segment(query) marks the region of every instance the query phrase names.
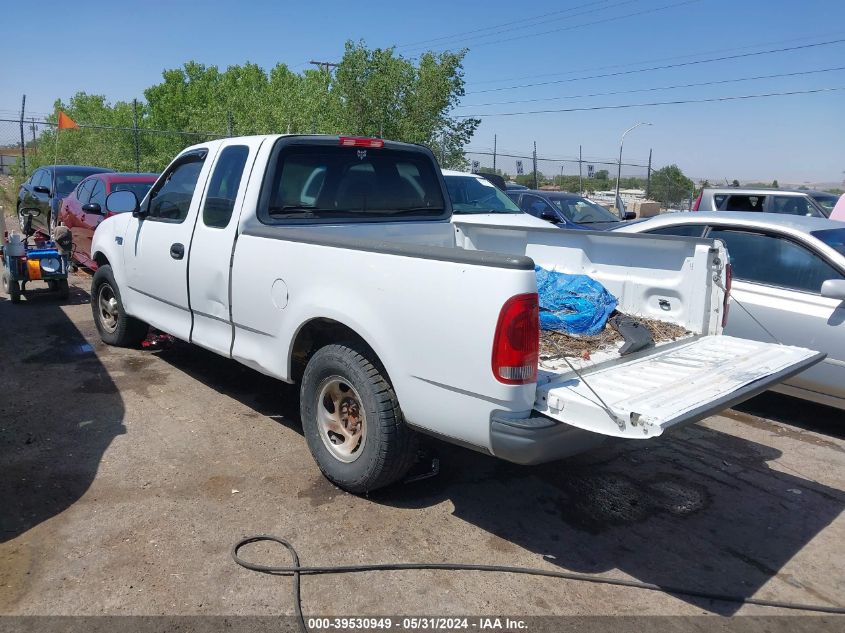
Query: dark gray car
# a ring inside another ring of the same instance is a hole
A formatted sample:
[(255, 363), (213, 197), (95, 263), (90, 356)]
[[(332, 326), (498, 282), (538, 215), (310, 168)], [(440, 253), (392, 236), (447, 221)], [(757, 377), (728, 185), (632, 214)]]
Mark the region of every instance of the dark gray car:
[(620, 218), (604, 207), (574, 193), (536, 190), (526, 190), (524, 191), (508, 191), (507, 195), (525, 212), (562, 228), (600, 230), (615, 228), (620, 224)]
[(110, 169), (90, 166), (60, 165), (50, 165), (37, 168), (28, 180), (21, 184), (18, 195), (17, 210), (22, 230), (25, 221), (21, 213), (21, 209), (32, 208), (38, 208), (40, 213), (32, 218), (32, 223), (33, 228), (46, 234), (51, 235), (56, 225), (62, 199), (74, 191), (81, 181), (95, 173), (114, 172)]

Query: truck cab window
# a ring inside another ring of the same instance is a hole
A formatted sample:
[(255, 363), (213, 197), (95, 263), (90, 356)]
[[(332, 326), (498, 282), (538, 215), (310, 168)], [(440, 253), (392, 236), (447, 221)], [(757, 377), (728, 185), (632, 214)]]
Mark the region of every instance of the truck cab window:
[(365, 218), (371, 220), (412, 219), (422, 217), (443, 217), (446, 213), (441, 189), (429, 157), (422, 153), (381, 148), (366, 149), (325, 145), (306, 146), (293, 145), (280, 148), (267, 175), (258, 218), (267, 223), (291, 221), (349, 220)]
[(207, 195), (204, 203), (202, 217), (205, 225), (214, 228), (224, 228), (229, 224), (234, 208), (236, 199), (249, 151), (247, 146), (235, 145), (224, 148), (213, 170)]
[(148, 218), (154, 220), (158, 220), (181, 223), (187, 216), (193, 195), (203, 163), (201, 159), (188, 162), (183, 162), (176, 165), (166, 176), (161, 186), (151, 193), (151, 200)]

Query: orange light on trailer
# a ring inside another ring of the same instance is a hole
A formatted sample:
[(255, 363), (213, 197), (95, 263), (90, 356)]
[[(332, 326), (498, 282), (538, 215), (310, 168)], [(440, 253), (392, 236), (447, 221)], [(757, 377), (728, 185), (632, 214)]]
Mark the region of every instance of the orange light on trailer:
[(350, 137), (342, 136), (339, 140), (339, 145), (346, 147), (382, 148), (385, 144), (383, 139), (364, 137)]
[(26, 262), (27, 266), (28, 278), (30, 280), (41, 280), (41, 269), (40, 260), (36, 259), (28, 259)]

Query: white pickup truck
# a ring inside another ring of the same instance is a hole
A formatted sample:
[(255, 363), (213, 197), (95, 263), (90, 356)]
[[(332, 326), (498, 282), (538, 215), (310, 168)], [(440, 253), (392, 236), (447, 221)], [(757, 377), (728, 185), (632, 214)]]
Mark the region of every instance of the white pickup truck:
[[(106, 344), (137, 346), (150, 325), (287, 382), (299, 382), (301, 418), (308, 447), (327, 478), (357, 494), (401, 479), (416, 459), (418, 431), (519, 463), (534, 464), (578, 453), (611, 436), (645, 440), (739, 402), (823, 359), (814, 351), (721, 336), (727, 258), (722, 244), (704, 239), (618, 234), (487, 223), (483, 216), (453, 217), (444, 181), (431, 152), (420, 146), (365, 138), (273, 135), (216, 140), (185, 149), (167, 168), (140, 204), (131, 192), (111, 193), (105, 205), (115, 214), (97, 227), (91, 252), (99, 267), (92, 281), (91, 300), (96, 325)], [(603, 283), (618, 299), (621, 312), (676, 322), (692, 332), (687, 338), (622, 357), (611, 350), (590, 360), (539, 357), (535, 264), (565, 272), (588, 274)]]

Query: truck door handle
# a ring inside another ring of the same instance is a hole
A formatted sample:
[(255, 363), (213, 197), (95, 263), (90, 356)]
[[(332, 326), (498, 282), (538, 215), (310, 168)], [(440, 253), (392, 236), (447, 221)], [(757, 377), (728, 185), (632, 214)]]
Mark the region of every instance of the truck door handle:
[(184, 245), (180, 243), (173, 243), (170, 248), (170, 254), (172, 258), (179, 260), (183, 258), (184, 254)]

